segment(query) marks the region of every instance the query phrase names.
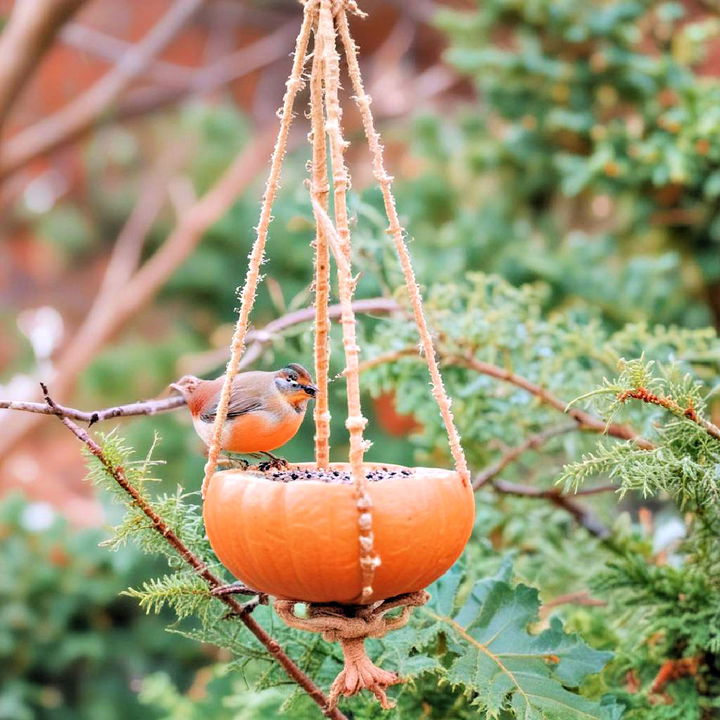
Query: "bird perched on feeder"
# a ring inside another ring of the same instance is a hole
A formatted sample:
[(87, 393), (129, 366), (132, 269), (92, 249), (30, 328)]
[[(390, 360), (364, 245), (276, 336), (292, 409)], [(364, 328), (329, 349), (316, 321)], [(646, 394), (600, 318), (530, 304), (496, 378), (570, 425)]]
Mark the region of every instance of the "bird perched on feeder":
[[(297, 432), (302, 422), (310, 399), (316, 396), (317, 390), (308, 371), (298, 364), (291, 363), (286, 367), (274, 372), (252, 371), (238, 374), (234, 380), (230, 395), (227, 416), (221, 436), (221, 449), (227, 452), (252, 455), (263, 454), (270, 458), (270, 463), (263, 463), (262, 468), (285, 465), (286, 461), (270, 453), (289, 441)], [(211, 441), (216, 415), (225, 376), (210, 381), (187, 375), (169, 386), (182, 394), (189, 408), (196, 432), (208, 447)]]

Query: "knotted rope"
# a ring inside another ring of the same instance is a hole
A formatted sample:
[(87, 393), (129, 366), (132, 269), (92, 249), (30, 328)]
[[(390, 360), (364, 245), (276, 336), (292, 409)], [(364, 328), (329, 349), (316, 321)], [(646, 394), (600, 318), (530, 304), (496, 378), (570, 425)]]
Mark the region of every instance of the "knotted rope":
[[(394, 707), (393, 701), (389, 700), (385, 691), (387, 687), (404, 681), (395, 673), (381, 669), (372, 662), (365, 651), (364, 642), (367, 637), (379, 638), (394, 630), (401, 628), (408, 622), (412, 608), (425, 604), (430, 597), (424, 590), (375, 603), (370, 606), (348, 606), (307, 604), (307, 617), (298, 617), (295, 613), (296, 602), (275, 600), (274, 608), (281, 619), (291, 627), (307, 631), (320, 633), (326, 641), (339, 643), (343, 652), (344, 666), (333, 683), (329, 693), (329, 707), (334, 709), (340, 696), (352, 696), (364, 689), (371, 691), (378, 699), (385, 710)], [(389, 611), (399, 607), (403, 608), (399, 615), (392, 617), (385, 616)]]

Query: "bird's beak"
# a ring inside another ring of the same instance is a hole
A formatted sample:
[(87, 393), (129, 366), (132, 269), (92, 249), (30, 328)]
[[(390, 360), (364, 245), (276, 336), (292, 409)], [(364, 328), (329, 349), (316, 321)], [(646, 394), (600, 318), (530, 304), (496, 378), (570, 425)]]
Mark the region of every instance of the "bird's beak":
[(314, 385), (303, 385), (302, 387), (306, 394), (312, 397), (315, 397), (317, 393), (318, 388)]

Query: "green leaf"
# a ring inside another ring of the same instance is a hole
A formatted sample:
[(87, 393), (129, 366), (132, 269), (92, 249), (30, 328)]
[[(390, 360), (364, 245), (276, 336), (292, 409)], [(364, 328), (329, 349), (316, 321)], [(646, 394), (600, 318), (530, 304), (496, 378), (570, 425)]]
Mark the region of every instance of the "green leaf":
[(536, 620), (539, 604), (537, 590), (521, 584), (513, 587), (509, 582), (509, 572), (506, 564), (498, 576), (476, 582), (464, 604), (454, 615), (445, 598), (419, 611), (431, 624), (436, 634), (445, 633), (451, 652), (458, 656), (449, 667), (448, 678), (451, 682), (463, 686), (467, 695), (491, 718), (498, 718), (501, 712), (509, 711), (522, 720), (595, 718), (605, 720), (619, 715), (609, 709), (568, 689), (578, 686), (587, 675), (601, 671), (611, 657), (610, 653), (597, 651), (588, 647), (576, 636), (565, 633), (561, 622), (554, 618), (547, 629), (534, 636), (526, 627)]

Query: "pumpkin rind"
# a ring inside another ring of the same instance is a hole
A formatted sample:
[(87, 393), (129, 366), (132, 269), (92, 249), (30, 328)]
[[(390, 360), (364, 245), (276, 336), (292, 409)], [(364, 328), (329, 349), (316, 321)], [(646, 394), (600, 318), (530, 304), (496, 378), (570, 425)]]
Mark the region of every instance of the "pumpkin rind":
[[(361, 589), (356, 501), (354, 485), (307, 480), (286, 483), (273, 481), (256, 472), (229, 470), (215, 473), (209, 484), (204, 504), (204, 519), (210, 543), (221, 562), (239, 579), (252, 588), (279, 598), (315, 602), (357, 602)], [(367, 603), (424, 588), (445, 572), (460, 555), (471, 533), (474, 517), (473, 489), (463, 484), (455, 471), (414, 467), (412, 476), (396, 476), (368, 484), (373, 504), (374, 549), (381, 559), (373, 584), (374, 592)], [(348, 463), (332, 463), (331, 470), (348, 470)], [(365, 463), (368, 469), (393, 466)], [(314, 468), (313, 464), (300, 464), (299, 469)]]

